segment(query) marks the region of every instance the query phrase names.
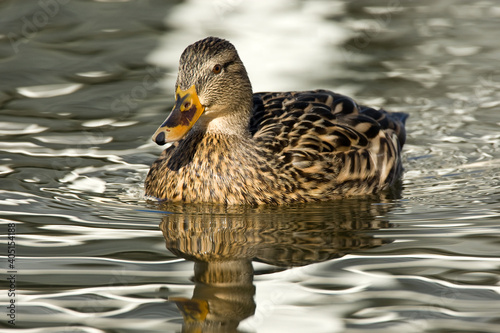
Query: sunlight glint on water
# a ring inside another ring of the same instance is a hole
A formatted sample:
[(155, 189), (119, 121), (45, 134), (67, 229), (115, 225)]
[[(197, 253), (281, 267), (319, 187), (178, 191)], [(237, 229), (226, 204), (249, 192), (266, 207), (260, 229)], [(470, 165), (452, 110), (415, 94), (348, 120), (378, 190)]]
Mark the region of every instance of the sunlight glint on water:
[[(500, 332), (500, 267), (500, 117), (499, 41), (494, 32), (498, 30), (499, 6), (493, 1), (330, 1), (221, 1), (211, 2), (93, 1), (73, 0), (45, 6), (38, 2), (5, 1), (0, 4), (0, 139), (0, 219), (4, 261), (8, 265), (7, 237), (14, 230), (16, 261), (6, 268), (16, 272), (15, 297), (0, 293), (2, 309), (15, 299), (15, 327), (3, 313), (0, 322), (2, 329), (24, 329), (28, 332), (179, 332), (196, 330), (203, 321), (205, 330), (255, 332)], [(226, 37), (234, 43), (246, 65), (255, 90), (305, 89), (324, 88), (350, 95), (360, 102), (410, 114), (404, 158), (405, 172), (402, 191), (386, 197), (284, 207), (230, 207), (179, 205), (157, 206), (144, 202), (143, 182), (150, 165), (162, 150), (150, 138), (173, 104), (173, 87), (180, 53), (189, 44), (208, 35)]]

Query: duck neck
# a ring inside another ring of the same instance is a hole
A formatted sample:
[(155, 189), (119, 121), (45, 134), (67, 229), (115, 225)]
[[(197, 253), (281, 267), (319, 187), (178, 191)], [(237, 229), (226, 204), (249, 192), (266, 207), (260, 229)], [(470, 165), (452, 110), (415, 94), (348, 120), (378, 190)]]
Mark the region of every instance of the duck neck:
[(201, 117), (192, 129), (193, 132), (204, 133), (205, 135), (228, 136), (234, 136), (242, 139), (246, 139), (250, 137), (249, 127), (249, 123), (252, 106), (238, 105), (239, 109), (233, 109), (227, 112), (209, 112)]

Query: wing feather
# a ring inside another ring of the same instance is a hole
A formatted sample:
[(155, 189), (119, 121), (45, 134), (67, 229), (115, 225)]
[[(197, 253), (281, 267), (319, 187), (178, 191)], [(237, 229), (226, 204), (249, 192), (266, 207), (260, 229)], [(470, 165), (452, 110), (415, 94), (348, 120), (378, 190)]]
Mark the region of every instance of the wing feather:
[(250, 131), (260, 146), (279, 161), (275, 168), (293, 168), (312, 182), (316, 189), (320, 184), (313, 182), (326, 182), (335, 180), (339, 184), (343, 183), (362, 182), (367, 186), (382, 186), (387, 182), (392, 182), (400, 173), (399, 161), (401, 148), (404, 143), (404, 114), (392, 113), (363, 106), (359, 106), (350, 98), (325, 90), (316, 91), (273, 93), (259, 93), (254, 95), (254, 109), (250, 124)]

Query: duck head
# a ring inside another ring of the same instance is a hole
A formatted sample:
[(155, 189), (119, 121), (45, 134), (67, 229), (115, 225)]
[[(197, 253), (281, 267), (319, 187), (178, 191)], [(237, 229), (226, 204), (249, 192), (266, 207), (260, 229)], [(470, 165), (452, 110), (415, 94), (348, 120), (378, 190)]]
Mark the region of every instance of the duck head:
[(209, 37), (188, 46), (182, 54), (180, 59), (179, 70), (176, 83), (175, 104), (170, 114), (154, 134), (152, 139), (159, 145), (180, 140), (190, 131), (197, 131), (220, 132), (230, 134), (239, 134), (248, 128), (248, 120), (252, 106), (252, 88), (245, 68), (234, 46), (228, 41), (214, 37)]

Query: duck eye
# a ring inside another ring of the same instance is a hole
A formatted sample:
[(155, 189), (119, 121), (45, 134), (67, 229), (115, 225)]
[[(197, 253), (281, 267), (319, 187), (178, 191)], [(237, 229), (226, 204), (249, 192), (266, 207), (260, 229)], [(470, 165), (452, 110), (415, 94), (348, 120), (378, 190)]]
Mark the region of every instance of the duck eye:
[(213, 68), (212, 70), (214, 74), (217, 74), (221, 73), (222, 69), (222, 66), (220, 64), (216, 64)]

